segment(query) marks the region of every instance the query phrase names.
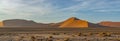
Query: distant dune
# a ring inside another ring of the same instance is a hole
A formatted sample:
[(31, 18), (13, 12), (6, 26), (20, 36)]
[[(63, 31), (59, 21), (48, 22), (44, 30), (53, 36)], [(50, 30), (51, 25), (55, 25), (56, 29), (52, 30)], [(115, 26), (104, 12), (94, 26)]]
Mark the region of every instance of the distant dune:
[(3, 27), (3, 22), (1, 20), (0, 25), (0, 27)]
[(120, 22), (115, 22), (107, 21), (103, 21), (105, 22), (100, 22), (99, 24), (104, 26), (113, 27), (120, 27)]
[(16, 19), (13, 19), (9, 20), (4, 20), (3, 23), (5, 27), (49, 27), (49, 25), (47, 24), (39, 23), (33, 22), (35, 21), (28, 20)]
[(30, 20), (16, 19), (5, 20), (2, 22), (0, 22), (0, 27), (39, 27), (52, 28), (50, 27), (55, 28), (53, 27), (58, 28), (86, 28), (90, 27), (88, 28), (93, 27), (93, 28), (96, 27), (120, 27), (120, 22), (103, 22), (96, 24), (89, 22), (88, 21), (79, 19), (75, 17), (70, 17), (72, 18), (68, 18), (67, 20), (57, 23), (51, 23), (47, 24), (34, 22), (35, 21)]

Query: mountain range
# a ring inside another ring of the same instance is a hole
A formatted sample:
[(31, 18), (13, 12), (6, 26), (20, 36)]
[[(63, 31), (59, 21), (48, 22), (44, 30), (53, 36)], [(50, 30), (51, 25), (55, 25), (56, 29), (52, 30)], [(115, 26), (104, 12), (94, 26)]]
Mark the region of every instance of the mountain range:
[(56, 23), (51, 23), (47, 24), (34, 22), (35, 21), (30, 20), (16, 19), (5, 20), (1, 22), (0, 23), (0, 27), (44, 27), (48, 28), (52, 27), (59, 28), (82, 28), (95, 27), (120, 27), (120, 22), (109, 22), (107, 21), (101, 22), (97, 24), (89, 22), (88, 21), (79, 19), (75, 17), (72, 17), (62, 22)]

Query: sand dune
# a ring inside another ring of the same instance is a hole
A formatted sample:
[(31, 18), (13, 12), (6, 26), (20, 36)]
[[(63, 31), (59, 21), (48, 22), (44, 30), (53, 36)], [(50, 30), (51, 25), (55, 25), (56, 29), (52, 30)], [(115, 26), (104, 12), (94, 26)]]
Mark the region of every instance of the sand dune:
[(120, 27), (120, 22), (115, 22), (107, 21), (103, 21), (105, 22), (100, 22), (99, 24), (104, 26), (113, 27)]
[(3, 22), (0, 22), (0, 27), (3, 27)]
[(76, 28), (83, 28), (84, 26), (84, 28), (88, 27), (88, 22), (84, 20), (81, 20), (75, 17), (72, 17), (62, 23), (60, 26), (62, 28), (66, 27), (73, 28), (73, 27)]
[(44, 27), (48, 26), (48, 24), (38, 23), (31, 20), (27, 20), (19, 19), (13, 19), (9, 20), (5, 20), (3, 21), (4, 25), (4, 27)]

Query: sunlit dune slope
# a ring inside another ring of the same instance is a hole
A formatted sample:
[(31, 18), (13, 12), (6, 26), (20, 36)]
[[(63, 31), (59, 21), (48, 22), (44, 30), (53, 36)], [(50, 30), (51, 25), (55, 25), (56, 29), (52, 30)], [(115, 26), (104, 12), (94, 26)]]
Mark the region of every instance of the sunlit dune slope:
[(60, 26), (60, 28), (68, 28), (66, 27), (73, 28), (87, 28), (88, 26), (88, 22), (84, 20), (81, 20), (75, 17), (72, 17), (62, 23)]

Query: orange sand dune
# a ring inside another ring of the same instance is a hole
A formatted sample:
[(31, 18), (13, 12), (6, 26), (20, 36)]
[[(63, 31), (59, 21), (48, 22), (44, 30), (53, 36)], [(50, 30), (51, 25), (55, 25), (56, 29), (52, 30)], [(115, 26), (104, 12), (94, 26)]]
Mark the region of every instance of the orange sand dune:
[(73, 28), (87, 28), (88, 26), (88, 22), (87, 21), (78, 19), (74, 17), (72, 17), (62, 23), (60, 26), (60, 28), (68, 28), (66, 27)]
[(120, 27), (120, 22), (114, 22), (108, 21), (105, 21), (98, 23), (103, 26), (114, 27)]
[(0, 27), (3, 27), (3, 22), (0, 22)]

